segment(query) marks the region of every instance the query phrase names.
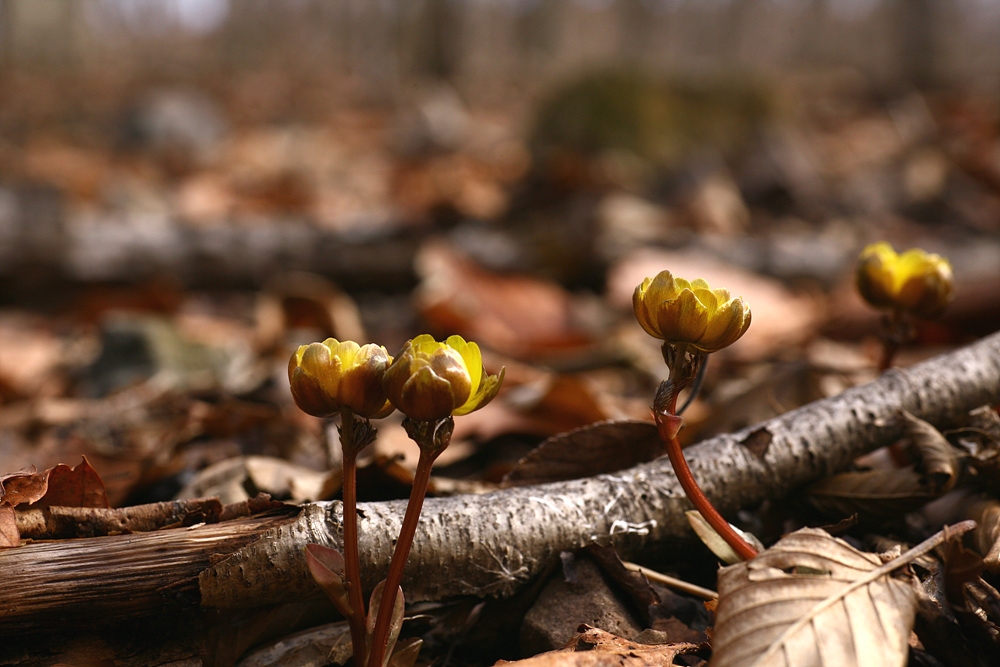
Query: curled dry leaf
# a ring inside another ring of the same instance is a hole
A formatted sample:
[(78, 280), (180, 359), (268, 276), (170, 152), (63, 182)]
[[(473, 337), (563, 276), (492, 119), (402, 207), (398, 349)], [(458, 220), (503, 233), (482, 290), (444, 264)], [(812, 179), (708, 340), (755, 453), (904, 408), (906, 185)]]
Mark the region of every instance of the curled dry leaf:
[(904, 425), (905, 437), (909, 440), (913, 452), (918, 459), (918, 469), (922, 472), (925, 483), (932, 493), (940, 495), (952, 489), (957, 481), (958, 471), (958, 452), (936, 428), (924, 420), (918, 418), (903, 410), (900, 417)]
[(978, 476), (981, 485), (987, 488), (994, 487), (1000, 484), (1000, 414), (990, 406), (983, 406), (970, 412), (966, 427), (956, 432), (958, 445), (970, 455), (969, 464)]
[(875, 520), (890, 519), (914, 510), (952, 489), (957, 481), (959, 469), (958, 450), (951, 446), (941, 433), (928, 423), (904, 412), (900, 417), (904, 424), (906, 441), (917, 461), (914, 465), (896, 469), (885, 469), (848, 471), (825, 478), (809, 486), (807, 492), (810, 503), (827, 516), (840, 517), (857, 514), (861, 520)]
[(971, 537), (973, 545), (982, 557), (984, 569), (992, 573), (1000, 573), (1000, 501), (992, 498), (983, 498), (972, 503), (967, 510), (967, 518), (974, 520), (977, 524), (977, 528), (973, 532)]
[(719, 576), (719, 601), (713, 646), (712, 667), (788, 666), (803, 667), (849, 667), (853, 665), (889, 666), (906, 664), (909, 637), (915, 613), (916, 597), (913, 583), (909, 578), (892, 576), (891, 571), (909, 562), (901, 557), (884, 566), (875, 554), (863, 553), (821, 530), (807, 528), (792, 533), (752, 560), (721, 569)]

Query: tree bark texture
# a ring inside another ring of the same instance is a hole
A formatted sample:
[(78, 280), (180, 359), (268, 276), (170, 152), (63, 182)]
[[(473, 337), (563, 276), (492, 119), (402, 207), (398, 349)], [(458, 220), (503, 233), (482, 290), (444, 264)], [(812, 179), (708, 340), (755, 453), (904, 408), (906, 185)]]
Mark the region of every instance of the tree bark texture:
[[(215, 535), (226, 524), (131, 535), (31, 544), (0, 552), (0, 577), (5, 593), (0, 599), (0, 633), (11, 633), (96, 604), (109, 613), (133, 613), (140, 604), (163, 604), (170, 595), (199, 602), (204, 607), (241, 608), (296, 599), (315, 590), (301, 553), (309, 541), (341, 548), (341, 504), (337, 502), (306, 504), (296, 518), (247, 525), (239, 539)], [(665, 457), (627, 470), (578, 480), (426, 501), (402, 586), (409, 602), (460, 595), (508, 595), (539, 573), (558, 553), (592, 543), (613, 544), (623, 557), (635, 560), (672, 548), (691, 535), (684, 512), (690, 508)], [(836, 472), (857, 456), (895, 441), (903, 431), (893, 418), (903, 409), (943, 429), (960, 421), (972, 408), (1000, 402), (1000, 336), (999, 332), (969, 346), (905, 369), (891, 370), (874, 382), (808, 405), (739, 432), (711, 438), (685, 450), (695, 476), (723, 514), (783, 495), (797, 486)], [(368, 589), (384, 577), (403, 515), (403, 501), (363, 504), (359, 507), (363, 576)]]

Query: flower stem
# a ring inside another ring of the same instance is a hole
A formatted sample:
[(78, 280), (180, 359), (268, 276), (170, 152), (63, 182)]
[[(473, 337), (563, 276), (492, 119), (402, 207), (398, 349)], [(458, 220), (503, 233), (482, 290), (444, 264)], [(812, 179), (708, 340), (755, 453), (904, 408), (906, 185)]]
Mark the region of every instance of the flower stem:
[(354, 664), (363, 665), (366, 651), (365, 640), (366, 617), (360, 573), (360, 562), (358, 540), (357, 508), (356, 463), (358, 451), (355, 440), (354, 414), (351, 409), (342, 410), (341, 439), (343, 455), (342, 469), (343, 473), (343, 519), (345, 574), (348, 587), (349, 600), (352, 611), (348, 619), (354, 655)]
[[(686, 495), (695, 507), (712, 527), (730, 546), (740, 556), (746, 560), (750, 560), (758, 555), (756, 549), (746, 542), (718, 512), (697, 484), (684, 457), (681, 446), (676, 434), (679, 427), (676, 423), (676, 407), (678, 388), (673, 384), (670, 388), (670, 396), (666, 410), (654, 409), (654, 416), (660, 438), (664, 442), (670, 462)], [(671, 416), (675, 423), (671, 424)]]
[(428, 486), (432, 464), (442, 449), (433, 451), (426, 447), (421, 447), (411, 492), (398, 538), (390, 564), (390, 568), (384, 584), (383, 593), (372, 636), (371, 652), (368, 659), (368, 667), (381, 667), (384, 660), (391, 616), (406, 563), (416, 530), (422, 505)]

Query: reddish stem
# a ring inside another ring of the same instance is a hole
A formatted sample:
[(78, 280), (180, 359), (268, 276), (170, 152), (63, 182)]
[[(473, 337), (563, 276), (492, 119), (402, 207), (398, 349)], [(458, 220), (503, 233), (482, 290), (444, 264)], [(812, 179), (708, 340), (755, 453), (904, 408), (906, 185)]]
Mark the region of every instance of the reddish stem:
[(381, 601), (373, 632), (371, 650), (368, 660), (368, 667), (382, 667), (385, 654), (390, 622), (397, 592), (401, 582), (405, 566), (414, 538), (425, 494), (428, 487), (432, 464), (441, 450), (432, 451), (422, 446), (409, 499), (396, 545), (385, 582)]
[(347, 582), (349, 599), (352, 611), (348, 619), (354, 655), (354, 664), (359, 666), (364, 664), (366, 615), (361, 583), (358, 538), (356, 470), (357, 447), (355, 441), (353, 410), (342, 411), (341, 437), (343, 456), (342, 468), (343, 474), (343, 520), (344, 542), (345, 576)]
[(743, 560), (750, 560), (758, 555), (756, 549), (746, 542), (718, 512), (697, 484), (684, 457), (680, 443), (676, 435), (677, 425), (669, 423), (668, 417), (675, 416), (677, 397), (677, 391), (673, 390), (666, 413), (654, 409), (654, 418), (657, 424), (660, 437), (666, 446), (667, 454), (684, 492), (698, 511), (712, 527)]

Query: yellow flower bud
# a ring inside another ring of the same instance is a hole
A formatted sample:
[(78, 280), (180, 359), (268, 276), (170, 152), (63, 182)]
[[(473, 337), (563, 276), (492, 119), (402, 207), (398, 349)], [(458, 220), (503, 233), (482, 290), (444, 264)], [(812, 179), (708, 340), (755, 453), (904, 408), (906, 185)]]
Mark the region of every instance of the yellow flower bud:
[(388, 402), (382, 387), (383, 375), (392, 361), (385, 348), (374, 344), (359, 345), (351, 340), (342, 342), (329, 338), (323, 342), (300, 346), (290, 359), (288, 370), (291, 392), (298, 407), (308, 414), (319, 417), (329, 417), (345, 409), (350, 409), (360, 416), (368, 418), (381, 418), (392, 412), (393, 406)]
[(750, 309), (741, 297), (733, 299), (727, 289), (711, 289), (705, 280), (699, 279), (690, 282), (673, 276), (669, 271), (662, 271), (653, 278), (646, 278), (636, 289), (633, 295), (633, 306), (637, 320), (647, 333), (668, 343), (690, 346), (704, 352), (713, 352), (730, 345), (742, 336), (750, 325), (751, 317)]
[(504, 374), (504, 368), (496, 375), (486, 375), (479, 346), (456, 335), (451, 336), (444, 342), (438, 342), (431, 335), (423, 334), (407, 342), (385, 374), (383, 384), (386, 394), (393, 405), (413, 421), (437, 421), (452, 415), (464, 415), (483, 406), (493, 399), (499, 390)]
[(867, 246), (861, 254), (856, 272), (857, 287), (863, 298), (876, 308), (895, 309), (925, 318), (935, 317), (941, 312), (953, 296), (953, 275), (949, 261), (936, 254), (931, 254), (917, 248), (910, 249), (898, 255), (888, 243), (881, 242)]

